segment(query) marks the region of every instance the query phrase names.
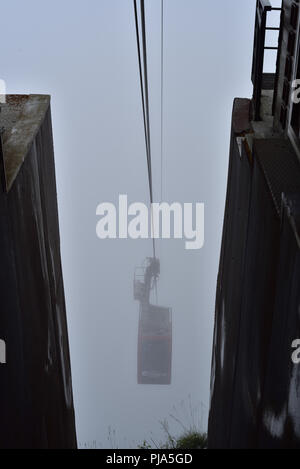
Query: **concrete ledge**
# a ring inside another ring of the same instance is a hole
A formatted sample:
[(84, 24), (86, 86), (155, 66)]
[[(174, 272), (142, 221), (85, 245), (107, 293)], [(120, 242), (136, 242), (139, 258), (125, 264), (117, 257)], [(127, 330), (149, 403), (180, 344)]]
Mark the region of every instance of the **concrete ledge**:
[(5, 176), (5, 190), (8, 192), (11, 188), (26, 157), (30, 149), (34, 139), (40, 128), (50, 104), (50, 95), (7, 95), (5, 104), (1, 104), (0, 123), (0, 127), (2, 131), (3, 151), (3, 164)]

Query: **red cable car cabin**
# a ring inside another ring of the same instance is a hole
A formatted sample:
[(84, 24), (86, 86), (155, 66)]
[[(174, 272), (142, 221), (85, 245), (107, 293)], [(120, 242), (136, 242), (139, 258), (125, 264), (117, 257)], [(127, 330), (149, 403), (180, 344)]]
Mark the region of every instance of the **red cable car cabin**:
[(150, 292), (153, 288), (158, 278), (160, 270), (159, 260), (155, 258), (148, 258), (145, 266), (141, 268), (142, 272), (135, 275), (134, 288), (134, 298), (140, 301), (140, 308), (138, 334), (137, 380), (139, 384), (154, 384), (169, 385), (171, 381), (172, 347), (172, 314), (170, 308), (158, 306), (150, 304)]

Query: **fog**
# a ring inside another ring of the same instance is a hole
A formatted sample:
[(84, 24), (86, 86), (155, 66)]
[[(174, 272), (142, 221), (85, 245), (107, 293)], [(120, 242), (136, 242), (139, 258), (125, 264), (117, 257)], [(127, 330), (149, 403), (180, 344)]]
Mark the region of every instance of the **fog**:
[[(206, 430), (209, 402), (210, 370), (214, 315), (214, 302), (225, 200), (232, 104), (234, 96), (250, 97), (255, 0), (234, 0), (207, 2), (203, 0), (165, 0), (165, 54), (163, 200), (170, 203), (205, 203), (205, 244), (201, 250), (185, 250), (184, 239), (157, 240), (156, 247), (161, 266), (161, 273), (158, 285), (158, 303), (173, 309), (172, 381), (170, 386), (137, 385), (137, 347), (139, 304), (133, 297), (133, 270), (152, 254), (152, 240), (113, 239), (101, 240), (96, 236), (96, 207), (103, 202), (118, 203), (119, 194), (127, 194), (129, 202), (149, 203), (149, 196), (133, 8), (133, 0), (69, 0), (48, 2), (11, 0), (2, 5), (1, 43), (6, 45), (2, 49), (0, 78), (5, 80), (8, 93), (40, 93), (51, 94), (63, 269), (68, 320), (78, 441), (81, 447), (135, 447), (144, 440), (163, 440), (164, 434), (160, 422), (166, 418), (174, 435), (182, 429), (170, 414), (175, 415), (186, 427), (192, 423), (191, 412), (199, 417), (202, 430)], [(154, 200), (160, 201), (161, 174), (160, 165), (160, 0), (146, 0), (146, 21), (148, 45)]]

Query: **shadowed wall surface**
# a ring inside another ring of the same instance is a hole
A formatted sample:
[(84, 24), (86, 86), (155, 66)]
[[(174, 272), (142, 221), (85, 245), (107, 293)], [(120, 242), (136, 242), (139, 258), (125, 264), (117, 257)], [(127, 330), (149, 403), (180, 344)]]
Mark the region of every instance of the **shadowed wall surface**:
[[(44, 114), (37, 129), (34, 121), (38, 111), (33, 107), (32, 122), (33, 137), (24, 162), (19, 164), (16, 177), (8, 194), (1, 186), (0, 201), (0, 337), (6, 341), (7, 364), (0, 365), (0, 447), (7, 448), (76, 448), (76, 439), (68, 339), (60, 250), (51, 118), (49, 97), (42, 97)], [(8, 147), (10, 130), (22, 122), (22, 114), (17, 119), (8, 123), (3, 136), (3, 145), (4, 157), (12, 149)], [(2, 164), (2, 181), (4, 168)]]
[[(209, 421), (209, 448), (257, 448), (300, 447), (299, 366), (293, 365), (291, 344), (299, 335), (299, 252), (299, 218), (300, 170), (296, 155), (289, 141), (283, 138), (255, 138), (251, 155), (242, 144), (241, 152), (238, 147), (237, 138), (249, 129), (250, 101), (248, 101), (248, 112), (244, 100), (236, 99), (234, 105), (227, 198), (217, 292), (211, 387), (211, 405)], [(237, 128), (236, 121), (244, 123), (244, 128)]]

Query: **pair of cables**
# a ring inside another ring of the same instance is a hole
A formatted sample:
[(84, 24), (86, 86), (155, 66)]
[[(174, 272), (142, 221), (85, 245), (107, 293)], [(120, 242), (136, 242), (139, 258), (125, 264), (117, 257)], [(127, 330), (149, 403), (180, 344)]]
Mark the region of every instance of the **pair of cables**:
[[(147, 48), (146, 23), (145, 14), (145, 0), (140, 0), (140, 9), (138, 10), (137, 0), (133, 0), (135, 20), (137, 46), (140, 82), (142, 103), (145, 140), (147, 163), (150, 198), (151, 207), (153, 202), (153, 189), (152, 168), (151, 145), (150, 111), (149, 108), (149, 88), (148, 71)], [(164, 50), (164, 9), (163, 0), (161, 0), (161, 199), (162, 201), (163, 185), (163, 102), (164, 58), (163, 54)], [(153, 257), (156, 258), (155, 241), (153, 237)], [(140, 13), (140, 20), (139, 17), (139, 11)]]

